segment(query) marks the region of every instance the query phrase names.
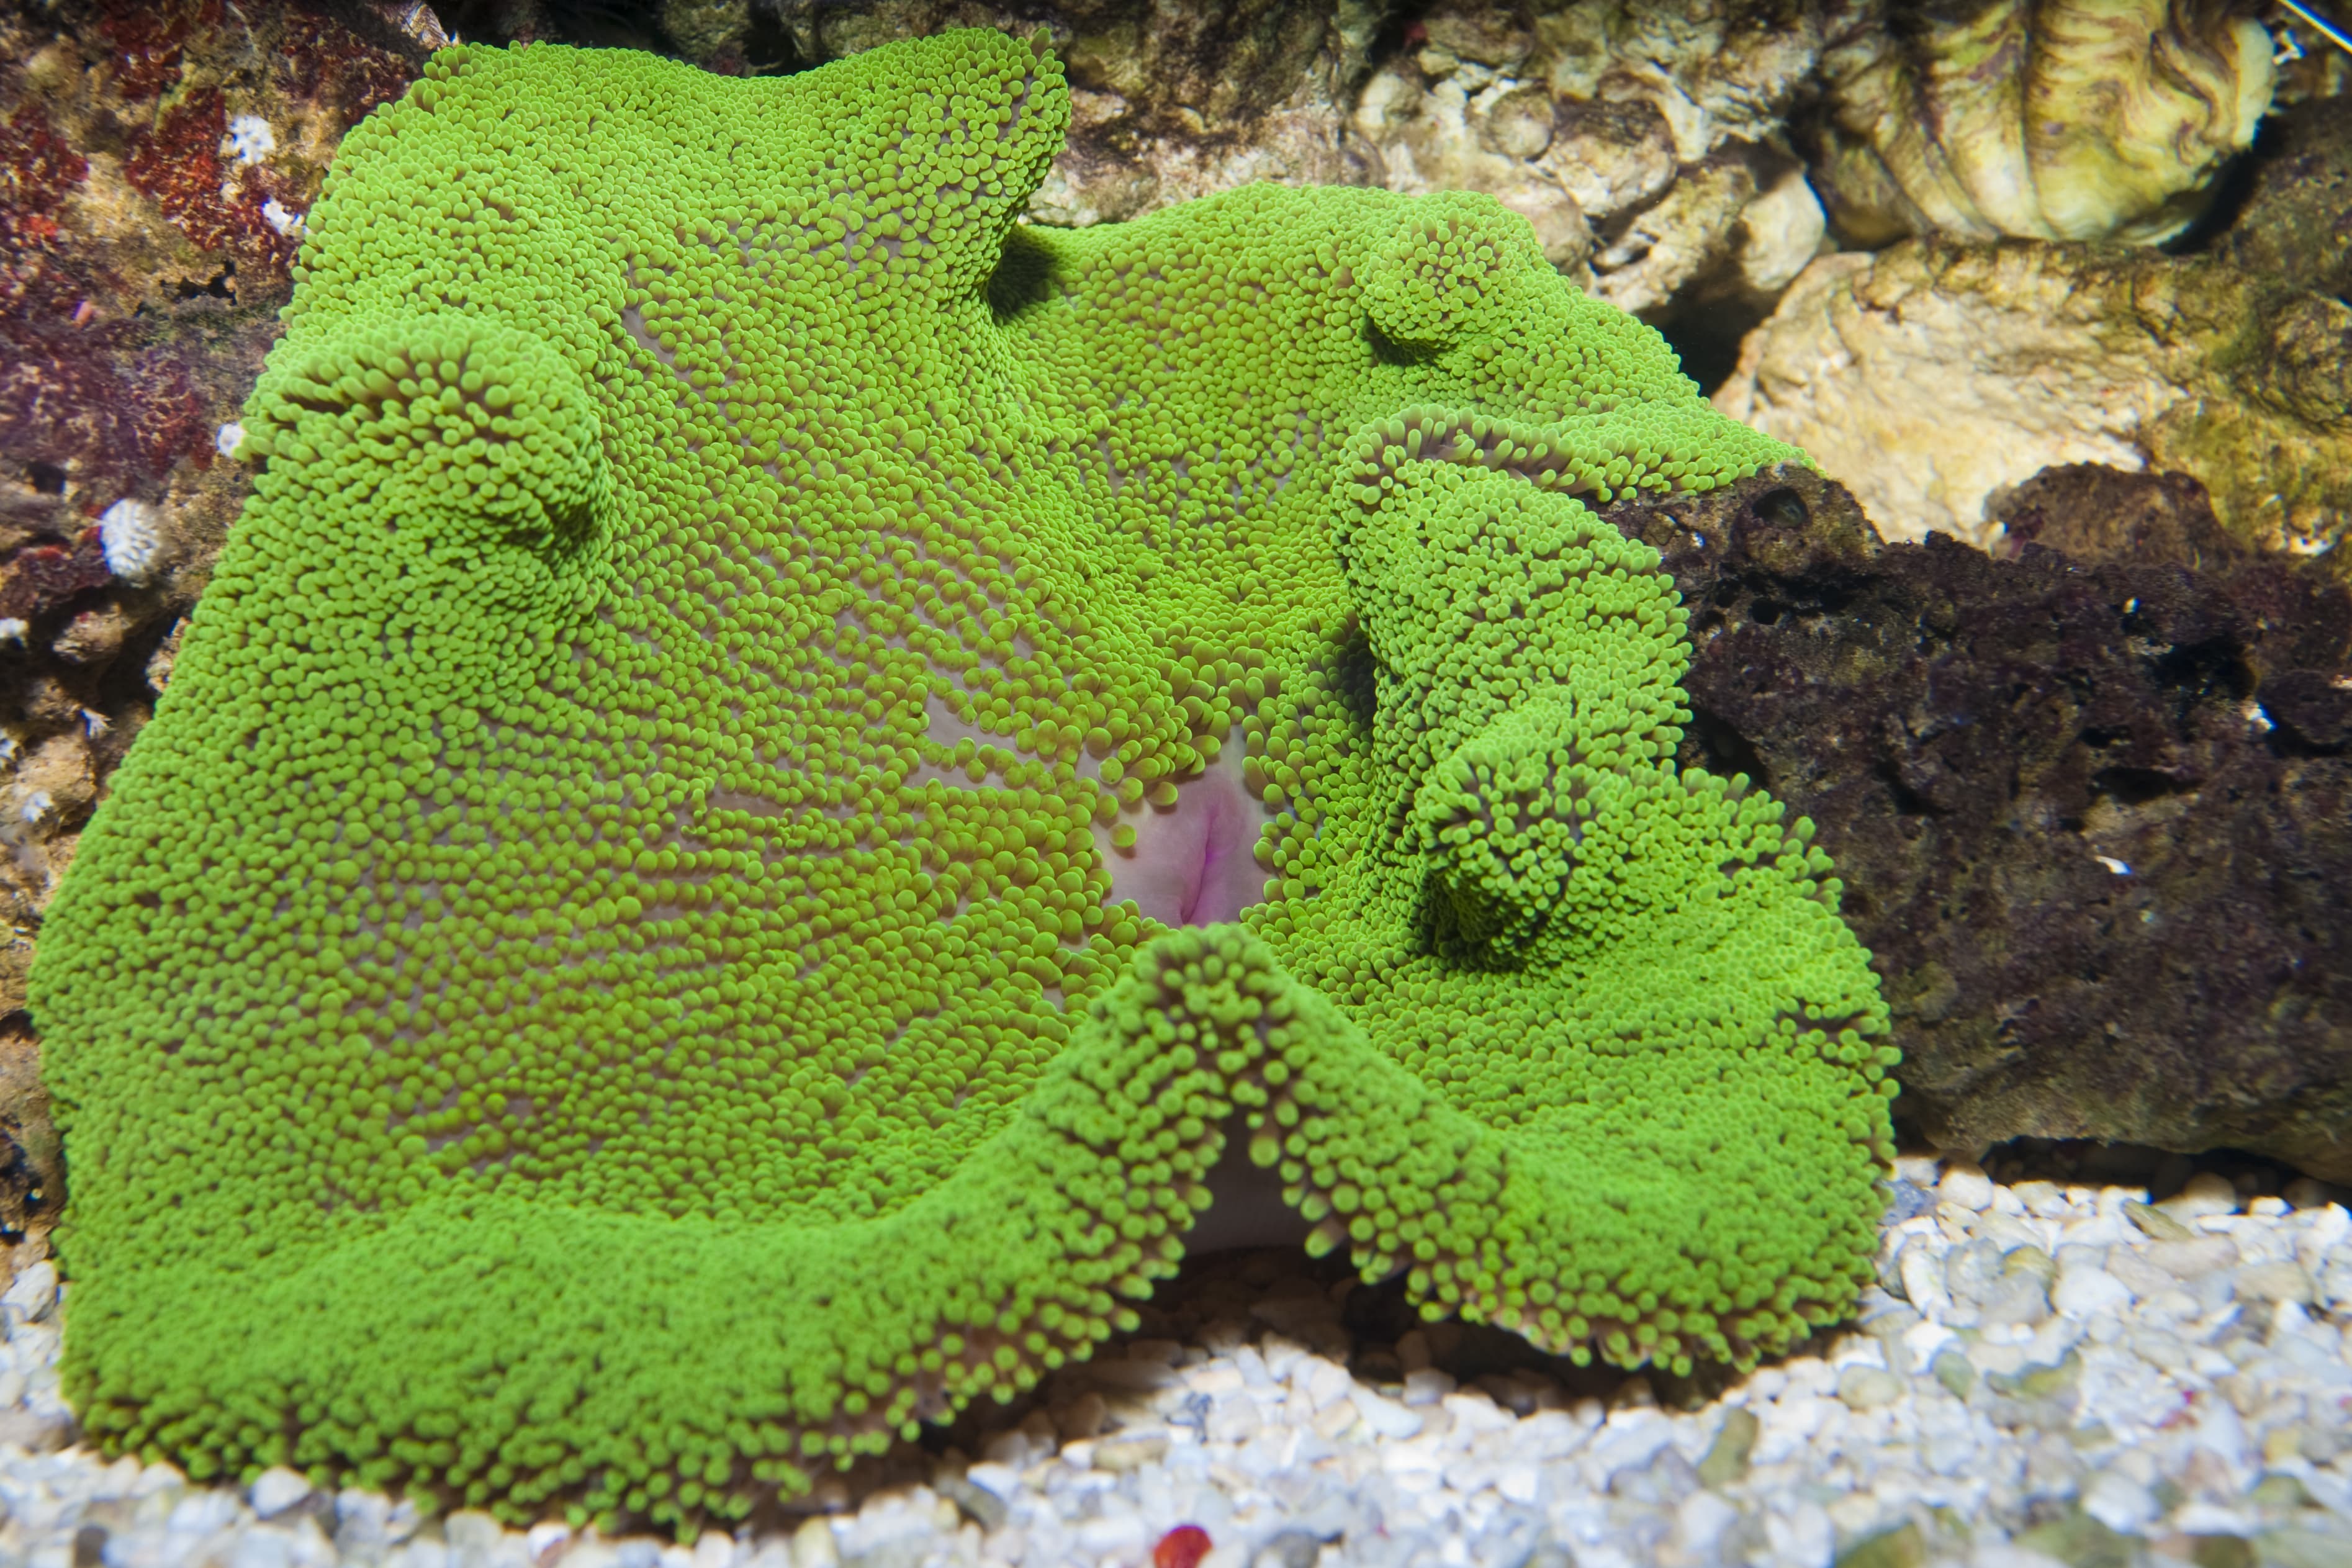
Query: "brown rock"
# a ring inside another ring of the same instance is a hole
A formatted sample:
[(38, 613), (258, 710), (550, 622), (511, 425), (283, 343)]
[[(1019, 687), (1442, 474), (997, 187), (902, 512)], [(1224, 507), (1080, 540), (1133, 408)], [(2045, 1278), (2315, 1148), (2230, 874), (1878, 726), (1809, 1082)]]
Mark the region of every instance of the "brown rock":
[(78, 613), (52, 643), (52, 651), (67, 663), (78, 665), (104, 664), (111, 660), (138, 625), (131, 613), (120, 604), (107, 603)]
[(2077, 556), (2028, 540), (2001, 560), (1937, 534), (1923, 544), (1881, 544), (1846, 491), (1809, 470), (1790, 468), (1715, 495), (1620, 509), (1621, 526), (1659, 546), (1695, 614), (1686, 763), (1748, 774), (1815, 824), (1844, 885), (1844, 911), (1881, 973), (1904, 1059), (1897, 1111), (1946, 1147), (1977, 1148), (2016, 1136), (2111, 1140), (2191, 1152), (2228, 1146), (2262, 1152), (2331, 1181), (2352, 1177), (2352, 774), (2340, 703), (2352, 689), (2352, 594), (2310, 562), (2222, 545), (2197, 487), (2174, 479), (2078, 469), (2044, 474), (2014, 502), (2034, 535), (2070, 542)]
[(1029, 208), (1034, 220), (1061, 226), (1116, 221), (1259, 179), (1329, 184), (1363, 184), (1365, 165), (1343, 142), (1341, 104), (1378, 17), (1375, 6), (1301, 0), (1215, 0), (1179, 6), (1153, 5), (1139, 0), (1076, 0), (1042, 8), (950, 0), (863, 0), (854, 5), (788, 0), (781, 8), (795, 60), (814, 64), (955, 26), (989, 26), (1025, 33), (1044, 25), (1066, 68), (1073, 99), (1066, 147)]
[(2201, 486), (2180, 474), (2139, 475), (2090, 464), (2047, 468), (2004, 494), (1995, 510), (2006, 531), (1997, 553), (2012, 560), (2032, 543), (2087, 562), (2135, 560), (2194, 567), (2238, 563), (2250, 552), (2219, 527)]

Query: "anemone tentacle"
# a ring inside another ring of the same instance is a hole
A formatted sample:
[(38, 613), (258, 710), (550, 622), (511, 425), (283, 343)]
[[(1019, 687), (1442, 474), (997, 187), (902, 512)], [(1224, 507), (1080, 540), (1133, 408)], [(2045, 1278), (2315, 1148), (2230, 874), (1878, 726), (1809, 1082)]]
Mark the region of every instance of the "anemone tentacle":
[(1885, 1118), (1885, 1011), (1821, 855), (1765, 796), (1675, 771), (1685, 621), (1655, 561), (1590, 510), (1633, 493), (1712, 488), (1793, 454), (1711, 412), (1654, 332), (1571, 289), (1491, 199), (1252, 187), (1127, 225), (1053, 235), (1014, 222), (1061, 142), (1069, 95), (1043, 44), (960, 31), (775, 79), (725, 79), (622, 51), (457, 48), (348, 138), (310, 224), (289, 324), (244, 419), (258, 475), (158, 707), (95, 817), (44, 930), (31, 992), (75, 1184), (57, 1244), (73, 1283), (66, 1385), (93, 1439), (215, 1477), (280, 1465), (525, 1520), (552, 1507), (695, 1529), (1091, 1352), (1179, 1258), (1228, 1130), (1367, 1278), (1402, 1268), (1423, 1311), (1491, 1319), (1549, 1348), (1628, 1363), (1751, 1359), (1844, 1310), (1865, 1268)]

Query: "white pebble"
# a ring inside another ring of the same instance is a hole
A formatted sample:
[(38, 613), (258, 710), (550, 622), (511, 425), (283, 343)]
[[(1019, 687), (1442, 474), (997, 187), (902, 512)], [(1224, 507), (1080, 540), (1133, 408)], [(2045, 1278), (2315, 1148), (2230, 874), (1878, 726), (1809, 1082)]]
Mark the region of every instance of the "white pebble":
[(564, 1553), (572, 1540), (572, 1531), (568, 1525), (560, 1521), (544, 1521), (531, 1527), (525, 1534), (525, 1552), (533, 1568), (546, 1568)]
[(828, 1521), (822, 1518), (809, 1518), (800, 1526), (792, 1537), (793, 1568), (835, 1568), (840, 1560), (834, 1531)]
[(1905, 1393), (1905, 1382), (1889, 1371), (1867, 1366), (1853, 1366), (1841, 1374), (1837, 1388), (1838, 1398), (1851, 1409), (1859, 1412), (1876, 1409), (1892, 1404)]
[(1425, 1424), (1420, 1413), (1360, 1385), (1350, 1394), (1357, 1410), (1366, 1425), (1381, 1436), (1397, 1439), (1410, 1438), (1419, 1434)]
[(2172, 1521), (2173, 1528), (2182, 1534), (2253, 1536), (2260, 1529), (2260, 1523), (2252, 1515), (2242, 1510), (2201, 1501), (2191, 1501), (2176, 1510)]
[(1907, 1299), (1929, 1321), (1940, 1321), (1951, 1315), (1952, 1300), (1946, 1289), (1942, 1261), (1926, 1243), (1916, 1240), (1906, 1246), (1898, 1261), (1898, 1272)]
[(223, 1489), (194, 1492), (180, 1500), (168, 1517), (167, 1525), (173, 1534), (187, 1537), (202, 1537), (236, 1520), (240, 1512), (240, 1501), (235, 1491)]
[(2065, 1568), (2059, 1560), (2031, 1549), (2015, 1546), (2001, 1539), (1993, 1539), (1979, 1542), (1969, 1559), (1969, 1568)]
[(2352, 1237), (2352, 1215), (2341, 1204), (2330, 1203), (2298, 1212), (2299, 1248), (2307, 1251), (2326, 1251)]
[(2149, 1489), (2112, 1468), (2099, 1475), (2082, 1494), (2084, 1510), (2110, 1529), (2125, 1535), (2140, 1535), (2162, 1514), (2161, 1507)]
[(228, 1559), (229, 1568), (293, 1568), (295, 1554), (292, 1538), (284, 1531), (273, 1528), (257, 1527), (240, 1532)]
[(2191, 1177), (2180, 1192), (2156, 1206), (2186, 1224), (2204, 1216), (2233, 1215), (2239, 1207), (2235, 1188), (2228, 1181), (2210, 1171)]
[(2289, 1261), (2252, 1263), (2240, 1268), (2235, 1281), (2239, 1295), (2264, 1301), (2305, 1303), (2315, 1300), (2314, 1283), (2300, 1264)]
[(47, 1320), (57, 1302), (58, 1287), (55, 1264), (44, 1259), (20, 1270), (5, 1292), (0, 1292), (0, 1320), (12, 1338), (20, 1325)]
[(1124, 1557), (1139, 1552), (1148, 1545), (1146, 1526), (1141, 1519), (1131, 1513), (1120, 1513), (1096, 1519), (1082, 1524), (1076, 1533), (1080, 1546), (1089, 1552), (1102, 1556)]
[(1294, 1378), (1305, 1390), (1317, 1410), (1323, 1410), (1337, 1401), (1347, 1397), (1355, 1384), (1347, 1368), (1322, 1357), (1308, 1357)]
[(1932, 1321), (1923, 1321), (1906, 1331), (1901, 1339), (1911, 1360), (1906, 1370), (1916, 1373), (1925, 1372), (1933, 1366), (1937, 1354), (1946, 1346), (1958, 1338), (1951, 1329)]
[(1597, 1413), (1588, 1418), (1581, 1411), (1542, 1411), (1519, 1422), (1512, 1436), (1513, 1452), (1539, 1462), (1557, 1460), (1577, 1451), (1599, 1423)]
[(2083, 1319), (2099, 1311), (2126, 1310), (2137, 1298), (2131, 1289), (2105, 1268), (2095, 1265), (2062, 1270), (2051, 1296), (2052, 1305), (2061, 1313)]
[(1255, 1436), (1264, 1426), (1264, 1418), (1255, 1401), (1244, 1392), (1236, 1390), (1215, 1403), (1205, 1421), (1204, 1431), (1209, 1439), (1219, 1442), (1242, 1443)]
[(2318, 1300), (2338, 1312), (2352, 1310), (2352, 1258), (2345, 1258), (2328, 1264), (2319, 1274), (2316, 1289)]
[(310, 1494), (312, 1488), (308, 1479), (291, 1468), (280, 1466), (266, 1469), (250, 1488), (249, 1500), (256, 1514), (264, 1519), (269, 1519), (299, 1503)]
[(695, 1568), (726, 1568), (741, 1555), (733, 1538), (720, 1530), (711, 1529), (704, 1531), (698, 1536), (694, 1547), (691, 1561)]
[(1823, 1508), (1812, 1502), (1800, 1503), (1787, 1514), (1769, 1513), (1765, 1516), (1766, 1537), (1776, 1563), (1785, 1568), (1828, 1568), (1832, 1559), (1835, 1539), (1833, 1524)]
[(1407, 1373), (1404, 1380), (1403, 1403), (1410, 1407), (1434, 1405), (1458, 1386), (1454, 1378), (1447, 1373), (1432, 1368)]
[(1739, 1516), (1739, 1510), (1718, 1491), (1702, 1489), (1682, 1500), (1675, 1512), (1675, 1535), (1685, 1561), (1712, 1559), (1717, 1543)]
[(1993, 1201), (1994, 1184), (1981, 1168), (1970, 1162), (1956, 1162), (1946, 1169), (1937, 1186), (1938, 1197), (1967, 1209), (1980, 1212), (1988, 1208)]
[(2131, 1244), (2139, 1234), (2118, 1210), (2107, 1210), (2067, 1220), (2062, 1227), (2062, 1245), (2099, 1247)]
[(1238, 1366), (1223, 1362), (1211, 1362), (1188, 1369), (1182, 1377), (1186, 1386), (1193, 1393), (1217, 1396), (1239, 1394), (1246, 1384)]
[(1544, 1491), (1543, 1470), (1533, 1462), (1502, 1466), (1496, 1474), (1495, 1484), (1496, 1491), (1507, 1500), (1530, 1508), (1541, 1506)]

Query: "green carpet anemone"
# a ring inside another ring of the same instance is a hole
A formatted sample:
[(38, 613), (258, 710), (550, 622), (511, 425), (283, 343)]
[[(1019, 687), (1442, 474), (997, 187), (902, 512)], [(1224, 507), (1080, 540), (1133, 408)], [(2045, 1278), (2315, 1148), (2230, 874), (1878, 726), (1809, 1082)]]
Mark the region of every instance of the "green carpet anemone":
[(1522, 221), (1486, 198), (1258, 186), (1085, 233), (1016, 226), (1063, 134), (1068, 94), (1043, 44), (959, 31), (776, 79), (727, 79), (628, 52), (456, 47), (350, 136), (311, 218), (286, 332), (247, 407), (245, 456), (264, 462), (158, 707), (90, 827), (41, 936), (33, 1001), (70, 1159), (68, 1394), (96, 1442), (224, 1478), (273, 1467), (527, 1517), (722, 1521), (1096, 1350), (1178, 1261), (1229, 1140), (1368, 1280), (1402, 1275), (1423, 1313), (1494, 1322), (1581, 1361), (1747, 1363), (1847, 1310), (1868, 1265), (1888, 1122), (1885, 1010), (1822, 853), (1761, 793), (1676, 767), (1686, 619), (1655, 558), (1591, 510), (1631, 493), (1709, 489), (1792, 452), (1711, 412), (1654, 333), (1562, 282)]

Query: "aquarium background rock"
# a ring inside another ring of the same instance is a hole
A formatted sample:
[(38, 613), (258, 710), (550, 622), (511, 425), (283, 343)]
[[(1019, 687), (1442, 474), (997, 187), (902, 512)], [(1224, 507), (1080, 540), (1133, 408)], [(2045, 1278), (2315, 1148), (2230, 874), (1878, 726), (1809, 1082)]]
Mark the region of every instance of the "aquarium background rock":
[(1842, 251), (1815, 260), (1744, 345), (1738, 371), (1715, 395), (1718, 407), (1799, 446), (1849, 485), (1888, 537), (1918, 539), (1933, 529), (1983, 545), (1998, 536), (1997, 494), (2052, 464), (2090, 463), (2189, 475), (2204, 485), (2227, 531), (2247, 544), (2303, 554), (2330, 550), (2352, 515), (2352, 115), (2337, 99), (2287, 109), (2268, 128), (2269, 154), (2251, 174), (2235, 222), (2208, 243), (2183, 254), (2077, 245), (1913, 238), (1879, 252)]
[(441, 36), (422, 6), (226, 5), (218, 0), (0, 5), (0, 1259), (18, 1267), (39, 1259), (63, 1188), (23, 994), (34, 930), (93, 805), (168, 679), (178, 630), (247, 492), (247, 474), (222, 452), (278, 327), (303, 215), (343, 133), (371, 109), (399, 95)]

